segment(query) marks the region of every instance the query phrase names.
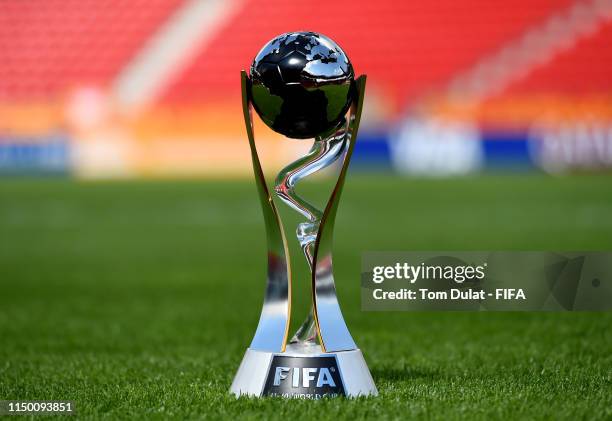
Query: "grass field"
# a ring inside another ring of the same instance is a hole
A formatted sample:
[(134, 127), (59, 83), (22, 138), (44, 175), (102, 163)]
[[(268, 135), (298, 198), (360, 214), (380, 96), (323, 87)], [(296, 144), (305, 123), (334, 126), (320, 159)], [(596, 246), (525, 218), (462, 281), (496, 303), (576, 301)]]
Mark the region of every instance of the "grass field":
[(361, 313), (359, 291), (360, 253), (367, 250), (612, 250), (612, 178), (608, 176), (553, 178), (534, 176), (505, 176), (443, 180), (401, 179), (350, 174), (340, 208), (335, 237), (335, 261), (339, 295), (349, 327), (364, 352), (381, 395), (376, 399), (304, 401), (232, 398), (227, 389), (255, 330), (262, 300), (265, 263), (264, 230), (252, 181), (110, 182), (73, 182), (62, 180), (5, 180), (0, 183), (0, 399), (73, 399), (81, 418), (187, 418), (332, 419), (389, 418), (610, 419), (612, 415), (612, 313)]

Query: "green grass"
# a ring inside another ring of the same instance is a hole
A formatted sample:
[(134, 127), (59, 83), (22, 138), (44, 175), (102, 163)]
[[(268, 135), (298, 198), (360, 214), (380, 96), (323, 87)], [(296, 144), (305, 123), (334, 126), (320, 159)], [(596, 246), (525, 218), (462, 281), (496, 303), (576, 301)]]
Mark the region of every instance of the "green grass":
[[(80, 183), (58, 180), (5, 180), (0, 183), (0, 399), (73, 399), (81, 418), (231, 418), (290, 419), (398, 418), (601, 419), (612, 417), (612, 313), (361, 313), (359, 290), (360, 253), (367, 250), (593, 250), (612, 249), (612, 178), (604, 176), (561, 178), (517, 176), (427, 180), (352, 175), (348, 178), (336, 225), (335, 261), (339, 295), (350, 330), (365, 355), (381, 395), (376, 398), (352, 400), (286, 401), (275, 399), (236, 399), (228, 394), (229, 385), (255, 330), (263, 295), (265, 259), (264, 230), (252, 181), (213, 181)], [(306, 302), (295, 306), (305, 312)]]

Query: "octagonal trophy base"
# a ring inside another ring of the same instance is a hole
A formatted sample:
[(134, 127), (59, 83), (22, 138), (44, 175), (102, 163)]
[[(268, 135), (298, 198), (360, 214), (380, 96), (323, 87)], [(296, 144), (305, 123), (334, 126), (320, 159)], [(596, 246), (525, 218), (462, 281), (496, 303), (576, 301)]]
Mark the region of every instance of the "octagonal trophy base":
[(237, 396), (243, 395), (254, 396), (276, 396), (290, 398), (315, 399), (340, 396), (353, 397), (379, 394), (377, 390), (360, 349), (338, 352), (324, 353), (318, 345), (290, 344), (284, 353), (276, 353), (247, 349), (246, 353), (231, 386), (231, 392)]

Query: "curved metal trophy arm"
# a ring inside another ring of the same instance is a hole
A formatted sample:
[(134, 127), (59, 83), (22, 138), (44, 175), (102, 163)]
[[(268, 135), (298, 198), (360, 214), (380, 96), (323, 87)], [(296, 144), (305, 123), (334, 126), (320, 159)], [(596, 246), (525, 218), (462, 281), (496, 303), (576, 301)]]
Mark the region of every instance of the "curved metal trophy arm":
[(332, 259), (332, 248), (334, 224), (340, 198), (357, 135), (363, 104), (365, 90), (366, 76), (362, 75), (355, 81), (356, 91), (354, 100), (351, 107), (346, 136), (349, 143), (338, 179), (323, 214), (315, 244), (312, 275), (312, 288), (313, 294), (314, 316), (321, 345), (324, 352), (334, 352), (350, 350), (357, 348), (344, 320), (337, 298), (333, 276)]
[(250, 81), (244, 69), (241, 73), (242, 103), (244, 116), (251, 153), (252, 161), (258, 192), (266, 227), (268, 253), (267, 284), (264, 302), (258, 326), (250, 347), (255, 350), (274, 352), (285, 352), (291, 313), (291, 285), (289, 256), (281, 220), (267, 187), (255, 144), (248, 85)]

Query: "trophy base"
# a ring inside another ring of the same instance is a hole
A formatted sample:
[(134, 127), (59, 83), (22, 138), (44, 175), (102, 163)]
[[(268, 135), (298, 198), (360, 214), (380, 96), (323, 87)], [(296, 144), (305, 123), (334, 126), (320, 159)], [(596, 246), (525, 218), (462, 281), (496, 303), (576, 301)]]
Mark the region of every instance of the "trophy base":
[(246, 353), (231, 386), (230, 391), (237, 396), (243, 395), (260, 397), (265, 396), (274, 396), (290, 398), (315, 399), (340, 396), (352, 397), (372, 395), (378, 395), (377, 390), (362, 354), (359, 349), (338, 352), (324, 353), (316, 345), (317, 352), (313, 352), (314, 346), (305, 346), (288, 345), (286, 352), (276, 353), (247, 349)]

